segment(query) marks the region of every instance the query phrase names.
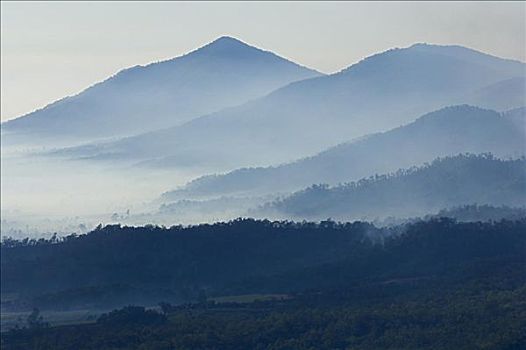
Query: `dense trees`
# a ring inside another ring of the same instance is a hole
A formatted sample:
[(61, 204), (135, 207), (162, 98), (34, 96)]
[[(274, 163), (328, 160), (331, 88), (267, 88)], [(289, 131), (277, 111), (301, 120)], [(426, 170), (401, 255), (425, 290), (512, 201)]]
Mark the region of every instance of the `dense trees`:
[(147, 349), (151, 350), (172, 349), (298, 349), (507, 349), (523, 349), (526, 344), (526, 287), (508, 288), (497, 283), (490, 285), (483, 279), (471, 279), (438, 289), (420, 286), (417, 293), (410, 292), (416, 285), (409, 285), (402, 291), (392, 283), (382, 298), (369, 294), (367, 289), (361, 289), (358, 298), (349, 296), (346, 290), (306, 293), (284, 302), (255, 302), (247, 304), (198, 304), (167, 308), (165, 314), (137, 307), (127, 307), (101, 316), (98, 322), (92, 324), (49, 328), (45, 331), (38, 329), (23, 329), (5, 333), (2, 338), (2, 349), (51, 349), (55, 350), (70, 349)]
[(339, 224), (329, 221), (318, 224), (306, 223), (260, 221), (248, 219), (240, 219), (231, 222), (187, 227), (176, 226), (169, 228), (151, 226), (139, 227), (122, 227), (117, 225), (102, 227), (86, 235), (66, 237), (63, 241), (21, 241), (6, 240), (2, 246), (2, 293), (19, 293), (24, 299), (9, 306), (37, 305), (42, 308), (54, 307), (59, 304), (65, 307), (76, 306), (94, 307), (93, 303), (104, 305), (123, 305), (145, 301), (156, 303), (160, 300), (179, 301), (196, 299), (201, 289), (206, 288), (211, 293), (219, 293), (239, 283), (247, 288), (242, 282), (245, 278), (257, 276), (268, 276), (323, 263), (340, 260), (346, 257), (358, 246), (370, 247), (366, 237), (381, 237), (385, 232), (367, 223), (353, 223)]
[(272, 203), (263, 208), (264, 213), (276, 213), (289, 217), (321, 219), (327, 216), (343, 220), (384, 218), (388, 216), (406, 217), (423, 215), (453, 206), (467, 205), (475, 203), (495, 205), (524, 206), (526, 195), (526, 162), (524, 158), (513, 160), (502, 160), (495, 158), (490, 154), (476, 155), (467, 154), (450, 157), (440, 158), (425, 166), (399, 170), (395, 173), (372, 176), (361, 180), (332, 187), (325, 185), (315, 185)]
[(520, 275), (526, 243), (526, 221), (487, 223), (457, 223), (449, 219), (436, 219), (382, 229), (364, 222), (338, 223), (328, 220), (317, 223), (276, 222), (240, 219), (231, 222), (187, 227), (122, 227), (117, 225), (102, 227), (86, 235), (67, 237), (63, 240), (44, 240), (32, 242), (6, 241), (1, 248), (1, 286), (3, 294), (8, 293), (19, 297), (2, 303), (3, 308), (15, 310), (36, 307), (40, 309), (114, 307), (130, 304), (156, 304), (160, 301), (177, 302), (197, 300), (203, 291), (209, 296), (261, 293), (291, 293), (311, 289), (347, 287), (396, 279), (433, 277), (433, 282), (443, 277), (458, 279), (488, 271), (503, 273), (500, 269), (507, 268), (506, 276), (517, 276), (516, 280), (521, 281)]
[(499, 221), (504, 219), (509, 220), (517, 220), (526, 217), (526, 207), (520, 208), (512, 208), (505, 206), (498, 206), (498, 207), (487, 205), (466, 205), (464, 206), (455, 207), (448, 209), (443, 209), (435, 216), (440, 217), (447, 217), (454, 218), (459, 221)]
[[(526, 344), (526, 263), (526, 220), (489, 222), (458, 222), (444, 217), (382, 229), (360, 222), (342, 224), (328, 220), (317, 223), (274, 222), (245, 219), (211, 225), (164, 228), (152, 226), (136, 227), (105, 226), (86, 235), (25, 242), (7, 240), (2, 245), (2, 291), (26, 295), (25, 303), (3, 303), (3, 309), (42, 306), (44, 316), (48, 308), (85, 307), (134, 304), (154, 305), (161, 301), (159, 311), (131, 305), (102, 315), (96, 323), (47, 327), (39, 312), (35, 310), (28, 319), (30, 327), (2, 333), (2, 349), (363, 349), (522, 349)], [(286, 296), (245, 302), (246, 298), (233, 296), (245, 293), (266, 293), (271, 292)], [(229, 301), (213, 298), (219, 295), (230, 295)], [(193, 300), (193, 304), (175, 304), (183, 300)]]

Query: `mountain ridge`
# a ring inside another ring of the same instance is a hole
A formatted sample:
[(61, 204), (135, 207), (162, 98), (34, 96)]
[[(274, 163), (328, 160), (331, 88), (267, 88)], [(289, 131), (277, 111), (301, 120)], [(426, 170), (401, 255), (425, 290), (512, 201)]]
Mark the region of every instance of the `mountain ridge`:
[(197, 49), (178, 57), (142, 65), (138, 65), (124, 69), (104, 80), (94, 84), (75, 95), (63, 98), (25, 115), (2, 123), (2, 129), (9, 132), (58, 135), (65, 134), (117, 136), (129, 135), (171, 126), (222, 108), (239, 104), (266, 94), (274, 89), (293, 81), (321, 75), (321, 73), (297, 64), (268, 51), (257, 48), (230, 37), (222, 37)]
[[(164, 198), (184, 196), (208, 196), (234, 194), (260, 194), (260, 192), (297, 190), (299, 185), (307, 186), (313, 183), (325, 182), (331, 184), (367, 176), (375, 172), (381, 173), (423, 163), (437, 157), (466, 152), (492, 152), (499, 156), (518, 156), (526, 141), (526, 131), (515, 128), (522, 121), (526, 121), (526, 108), (518, 109), (502, 114), (489, 110), (465, 105), (448, 107), (425, 114), (412, 123), (384, 132), (372, 134), (362, 138), (337, 145), (311, 156), (277, 166), (248, 168), (240, 168), (224, 174), (207, 175), (194, 180), (181, 189), (165, 193)], [(409, 160), (404, 154), (412, 149), (418, 149)], [(352, 164), (361, 164), (358, 168)]]
[[(73, 150), (69, 155), (76, 157), (103, 158), (107, 156), (150, 162), (152, 166), (175, 167), (190, 164), (197, 167), (208, 166), (216, 171), (223, 171), (245, 166), (262, 166), (286, 162), (309, 155), (353, 138), (394, 128), (412, 121), (427, 112), (454, 104), (462, 104), (472, 92), (524, 73), (525, 63), (503, 60), (478, 52), (468, 50), (467, 56), (477, 55), (473, 62), (457, 59), (458, 54), (435, 54), (435, 50), (450, 50), (446, 48), (436, 46), (431, 51), (407, 48), (387, 51), (367, 58), (339, 73), (292, 82), (262, 97), (243, 104), (201, 116), (179, 126), (92, 147), (86, 152), (82, 149)], [(507, 103), (492, 102), (508, 109)], [(515, 100), (510, 108), (518, 107)]]
[(490, 154), (482, 155), (467, 154), (438, 158), (420, 167), (412, 167), (387, 174), (370, 176), (355, 182), (345, 183), (331, 187), (327, 185), (314, 185), (268, 204), (262, 207), (262, 213), (269, 213), (275, 210), (287, 217), (317, 219), (329, 217), (341, 220), (383, 217), (415, 217), (446, 208), (471, 204), (525, 206), (526, 188), (526, 158), (503, 160), (494, 157)]

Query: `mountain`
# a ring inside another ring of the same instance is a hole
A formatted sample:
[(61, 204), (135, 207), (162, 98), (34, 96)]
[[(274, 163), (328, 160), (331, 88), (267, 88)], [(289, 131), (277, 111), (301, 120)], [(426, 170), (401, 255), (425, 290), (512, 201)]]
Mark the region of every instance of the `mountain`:
[(522, 108), (517, 108), (507, 111), (503, 114), (504, 117), (512, 122), (518, 130), (526, 134), (526, 107), (520, 107)]
[[(404, 49), (393, 49), (370, 57), (336, 74), (298, 81), (281, 88), (266, 96), (236, 107), (230, 108), (195, 119), (181, 126), (127, 138), (116, 142), (88, 146), (69, 150), (64, 153), (72, 157), (89, 157), (99, 159), (131, 159), (145, 161), (145, 165), (167, 167), (200, 167), (223, 171), (237, 167), (269, 165), (289, 161), (312, 154), (359, 136), (390, 129), (410, 122), (426, 112), (474, 98), (476, 92), (508, 79), (525, 76), (526, 63), (502, 59), (462, 47), (418, 44)], [(500, 100), (494, 102), (499, 107), (507, 107)], [(509, 108), (516, 107), (515, 102)], [(508, 98), (506, 93), (501, 98)]]
[(393, 174), (372, 176), (358, 181), (332, 187), (325, 185), (315, 185), (284, 198), (266, 205), (262, 212), (276, 212), (290, 218), (334, 218), (346, 220), (352, 218), (403, 217), (424, 215), (445, 208), (473, 203), (522, 207), (526, 206), (526, 160), (522, 158), (517, 160), (500, 160), (491, 156), (460, 155), (435, 160), (430, 164), (418, 168), (414, 167), (406, 170), (400, 170)]
[(196, 179), (180, 189), (168, 192), (163, 195), (163, 200), (168, 201), (183, 198), (207, 198), (223, 195), (237, 195), (242, 196), (295, 191), (315, 183), (335, 184), (352, 181), (378, 173), (385, 173), (429, 162), (438, 157), (463, 153), (481, 153), (490, 152), (499, 157), (519, 157), (526, 153), (526, 108), (517, 109), (501, 114), (494, 111), (464, 105), (441, 109), (425, 115), (411, 123), (386, 132), (374, 134), (353, 142), (344, 143), (311, 157), (274, 167), (246, 168), (238, 169), (223, 175), (209, 175)]
[(138, 134), (146, 131), (178, 125), (195, 117), (257, 98), (291, 82), (322, 75), (317, 72), (298, 65), (274, 54), (248, 45), (232, 37), (222, 37), (194, 51), (176, 58), (143, 66), (137, 66), (123, 70), (106, 80), (86, 89), (77, 95), (65, 98), (36, 111), (7, 122), (2, 125), (2, 131), (35, 135), (45, 135), (49, 137), (92, 138)]
[(458, 101), (485, 108), (500, 110), (519, 108), (526, 106), (526, 77), (514, 77), (490, 85), (473, 92)]

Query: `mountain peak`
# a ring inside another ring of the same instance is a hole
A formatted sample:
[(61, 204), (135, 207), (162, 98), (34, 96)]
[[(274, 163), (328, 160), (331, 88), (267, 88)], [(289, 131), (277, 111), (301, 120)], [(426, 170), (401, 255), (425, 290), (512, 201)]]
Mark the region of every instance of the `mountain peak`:
[(230, 106), (238, 105), (265, 95), (276, 89), (296, 81), (319, 76), (318, 72), (311, 70), (272, 53), (249, 45), (235, 38), (228, 36), (222, 36), (201, 47), (177, 57), (125, 69), (105, 80), (90, 87), (73, 98), (64, 99), (2, 125), (2, 131), (7, 130), (44, 135), (63, 135), (69, 138), (72, 133), (87, 139), (96, 139), (107, 136), (126, 136), (137, 133), (175, 126), (202, 115), (206, 115)]
[(230, 36), (225, 35), (218, 38), (211, 42), (211, 44), (232, 43), (247, 45), (247, 44), (238, 39)]
[(262, 51), (258, 49), (245, 43), (240, 40), (233, 37), (227, 36), (221, 36), (213, 41), (198, 49), (197, 52), (204, 52), (217, 54), (228, 53), (233, 53), (243, 51)]
[(408, 48), (423, 48), (435, 46), (439, 46), (440, 45), (436, 45), (423, 42), (418, 42), (420, 43), (415, 43)]

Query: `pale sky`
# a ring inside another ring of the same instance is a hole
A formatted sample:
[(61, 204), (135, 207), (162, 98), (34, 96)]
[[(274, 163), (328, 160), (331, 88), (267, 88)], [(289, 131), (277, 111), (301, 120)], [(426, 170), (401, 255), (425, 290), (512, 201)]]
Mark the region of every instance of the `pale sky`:
[(260, 2), (256, 3), (228, 2), (37, 2), (9, 2), (1, 1), (1, 119), (5, 120), (22, 115), (63, 97), (74, 94), (126, 67), (175, 57), (205, 44), (222, 35), (233, 36), (250, 44), (271, 51), (299, 63), (326, 73), (336, 72), (369, 55), (395, 47), (405, 47), (417, 42), (463, 45), (498, 56), (526, 61), (526, 2), (443, 2), (439, 3), (389, 2)]

